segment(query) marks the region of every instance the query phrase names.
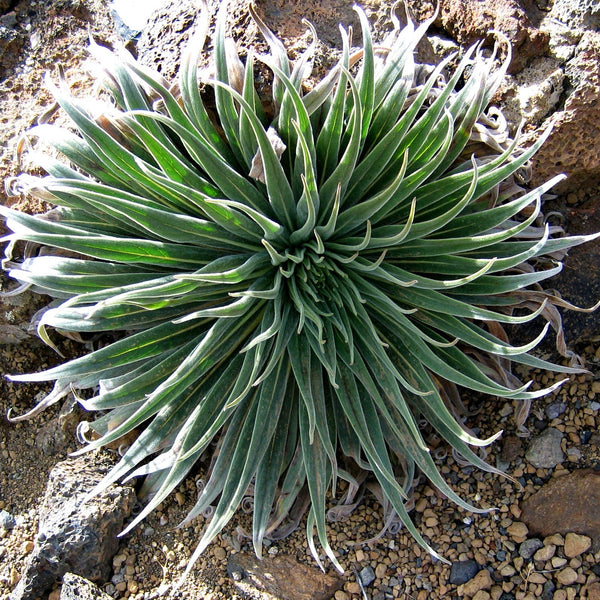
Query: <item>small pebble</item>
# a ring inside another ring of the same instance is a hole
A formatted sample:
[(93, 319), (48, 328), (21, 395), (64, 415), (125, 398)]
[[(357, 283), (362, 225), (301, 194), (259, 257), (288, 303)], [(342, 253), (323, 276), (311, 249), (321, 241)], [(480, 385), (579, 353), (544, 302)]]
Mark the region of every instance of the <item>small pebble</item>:
[(4, 510), (0, 510), (0, 527), (6, 530), (12, 530), (16, 525), (16, 521), (13, 515), (8, 512)]
[(533, 556), (535, 561), (540, 561), (545, 562), (551, 559), (554, 555), (556, 550), (556, 546), (552, 544), (544, 546), (535, 552)]
[(118, 570), (126, 561), (127, 557), (127, 555), (123, 554), (119, 554), (113, 557), (113, 567)]
[(531, 439), (528, 451), (525, 456), (527, 461), (536, 468), (553, 468), (564, 460), (564, 455), (561, 448), (561, 442), (563, 438), (563, 433), (554, 427), (549, 427), (540, 434)]
[(370, 566), (366, 566), (359, 572), (359, 576), (361, 583), (362, 581), (363, 586), (367, 586), (371, 584), (375, 580), (376, 576), (375, 572), (373, 570)]
[(386, 574), (387, 570), (387, 566), (383, 563), (379, 563), (376, 568), (375, 570), (375, 574), (378, 579), (382, 579)]
[(345, 583), (345, 587), (344, 585), (346, 591), (354, 596), (358, 596), (361, 592), (361, 588), (359, 583), (355, 581)]
[(569, 558), (573, 558), (587, 551), (591, 547), (592, 541), (588, 536), (576, 534), (577, 533), (567, 533), (565, 537), (564, 550), (565, 556)]
[(564, 539), (562, 535), (558, 533), (550, 536), (548, 536), (542, 541), (544, 541), (544, 545), (547, 545), (552, 544), (556, 546), (563, 546), (564, 544)]
[(545, 584), (547, 580), (545, 576), (541, 573), (533, 571), (529, 574), (528, 575), (528, 579), (529, 583), (533, 583), (541, 585)]
[(507, 534), (511, 537), (516, 541), (520, 540), (524, 541), (528, 533), (528, 528), (526, 524), (521, 522), (513, 522), (507, 529)]
[(449, 579), (449, 583), (456, 585), (463, 584), (472, 579), (476, 575), (480, 568), (477, 562), (473, 560), (461, 561), (453, 562), (451, 566)]
[(551, 403), (545, 408), (545, 413), (549, 420), (552, 420), (557, 418), (565, 412), (567, 407), (566, 403), (559, 401), (561, 400), (556, 400)]
[(488, 570), (486, 569), (481, 569), (471, 580), (461, 586), (458, 591), (460, 597), (461, 594), (467, 597), (473, 597), (479, 590), (489, 590), (494, 583)]
[(520, 544), (519, 551), (519, 555), (526, 560), (529, 560), (539, 549), (543, 547), (543, 543), (540, 539), (536, 538), (532, 538), (526, 540)]
[(504, 577), (512, 577), (516, 572), (515, 568), (511, 565), (510, 564), (505, 566), (500, 570), (500, 574)]
[(559, 583), (564, 586), (569, 586), (577, 581), (578, 574), (574, 569), (570, 567), (566, 567), (560, 571), (556, 574), (556, 578)]
[(542, 595), (542, 600), (553, 600), (553, 595), (556, 588), (555, 584), (552, 581), (548, 580), (543, 586)]

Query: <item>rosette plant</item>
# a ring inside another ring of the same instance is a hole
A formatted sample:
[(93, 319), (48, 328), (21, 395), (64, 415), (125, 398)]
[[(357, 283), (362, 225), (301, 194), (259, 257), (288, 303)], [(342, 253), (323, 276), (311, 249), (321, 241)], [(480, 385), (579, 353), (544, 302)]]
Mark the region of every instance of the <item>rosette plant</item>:
[[(253, 497), (251, 538), (258, 556), (265, 536), (278, 537), (293, 529), (305, 509), (310, 549), (319, 561), (314, 532), (327, 556), (339, 567), (326, 535), (327, 503), (350, 507), (364, 481), (375, 481), (386, 509), (386, 525), (399, 520), (422, 546), (435, 553), (408, 516), (414, 474), (421, 473), (458, 505), (476, 511), (444, 482), (423, 436), (424, 423), (434, 430), (464, 459), (481, 468), (491, 469), (474, 450), (493, 441), (475, 438), (459, 416), (458, 388), (526, 402), (554, 389), (531, 391), (510, 374), (510, 363), (571, 373), (578, 368), (553, 365), (531, 354), (563, 302), (539, 284), (559, 271), (565, 250), (590, 238), (564, 237), (540, 221), (540, 198), (557, 180), (527, 192), (517, 184), (541, 141), (524, 151), (508, 136), (500, 112), (486, 109), (506, 69), (476, 46), (466, 53), (447, 80), (444, 75), (455, 55), (433, 68), (414, 63), (414, 51), (428, 24), (402, 26), (393, 16), (393, 30), (376, 46), (361, 8), (362, 47), (353, 50), (350, 34), (341, 28), (343, 47), (338, 64), (312, 88), (306, 84), (317, 39), (294, 64), (252, 8), (252, 17), (270, 45), (269, 56), (246, 55), (243, 63), (226, 32), (226, 8), (220, 9), (214, 37), (213, 74), (201, 81), (199, 67), (208, 26), (206, 16), (183, 57), (177, 87), (130, 58), (92, 44), (91, 51), (102, 67), (104, 95), (92, 103), (72, 96), (65, 81), (50, 88), (76, 131), (45, 123), (28, 133), (30, 155), (48, 176), (20, 175), (9, 187), (55, 204), (47, 214), (33, 216), (2, 207), (10, 232), (5, 269), (19, 282), (54, 299), (37, 324), (41, 337), (51, 343), (47, 327), (80, 335), (106, 333), (102, 347), (40, 373), (10, 377), (15, 381), (55, 381), (54, 390), (23, 418), (27, 418), (76, 389), (83, 407), (100, 415), (81, 429), (87, 451), (113, 443), (134, 431), (138, 433), (100, 487), (128, 477), (146, 476), (141, 490), (148, 503), (126, 530), (140, 522), (202, 461), (206, 481), (186, 521), (212, 512), (190, 565), (225, 526), (245, 497)], [(542, 314), (549, 322), (534, 341), (520, 346), (509, 345), (502, 325), (529, 322)], [(259, 90), (254, 82), (257, 58), (273, 83)], [(57, 152), (35, 151), (49, 143)]]

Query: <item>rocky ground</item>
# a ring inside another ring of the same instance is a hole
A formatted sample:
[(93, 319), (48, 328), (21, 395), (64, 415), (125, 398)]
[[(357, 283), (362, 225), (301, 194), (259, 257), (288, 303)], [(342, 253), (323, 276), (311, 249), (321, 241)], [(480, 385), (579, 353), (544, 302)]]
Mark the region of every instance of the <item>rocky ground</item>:
[[(504, 429), (503, 438), (492, 447), (487, 461), (506, 470), (516, 482), (464, 467), (432, 436), (429, 440), (441, 469), (456, 491), (475, 505), (496, 510), (475, 516), (456, 508), (423, 481), (416, 487), (414, 517), (422, 532), (451, 564), (434, 561), (401, 530), (364, 545), (354, 542), (376, 537), (383, 526), (378, 500), (369, 494), (348, 519), (330, 524), (332, 546), (337, 549), (346, 574), (319, 573), (309, 555), (303, 526), (287, 540), (270, 544), (264, 562), (255, 563), (249, 542), (238, 533), (249, 524), (242, 511), (199, 561), (181, 588), (174, 590), (203, 527), (202, 519), (183, 529), (174, 529), (195, 501), (202, 468), (134, 532), (111, 546), (115, 534), (137, 509), (133, 489), (116, 487), (81, 515), (72, 500), (94, 484), (116, 455), (110, 451), (74, 459), (67, 456), (79, 447), (73, 431), (83, 414), (72, 404), (52, 409), (29, 421), (13, 424), (0, 419), (0, 600), (30, 598), (129, 598), (136, 600), (155, 598), (268, 598), (269, 594), (288, 599), (401, 599), (473, 598), (477, 600), (600, 599), (600, 433), (600, 324), (597, 316), (565, 316), (567, 337), (584, 359), (591, 374), (574, 377), (552, 395), (537, 402), (523, 425), (518, 404), (471, 396), (470, 425), (484, 437)], [(431, 41), (432, 49), (468, 43), (492, 27), (508, 32), (518, 52), (510, 75), (497, 98), (516, 119), (523, 117), (531, 137), (554, 115), (557, 131), (536, 161), (536, 178), (546, 178), (563, 169), (571, 173), (559, 196), (545, 207), (573, 233), (599, 230), (598, 201), (600, 190), (600, 111), (600, 14), (593, 0), (527, 3), (514, 0), (486, 0), (473, 4), (481, 12), (467, 15), (453, 0), (443, 0)], [(0, 167), (1, 179), (16, 174), (16, 137), (48, 110), (52, 102), (42, 85), (42, 74), (63, 63), (73, 87), (87, 89), (91, 81), (82, 68), (89, 29), (98, 40), (109, 45), (119, 43), (113, 20), (102, 0), (41, 0), (17, 3), (0, 0)], [(27, 330), (27, 322), (45, 300), (24, 295), (1, 299), (0, 366), (3, 374), (39, 370), (61, 360)], [(268, 22), (293, 44), (303, 44), (298, 16), (311, 17), (326, 44), (337, 44), (336, 22), (350, 20), (350, 1), (284, 3), (264, 0), (256, 3)], [(172, 5), (145, 30), (137, 47), (147, 61), (171, 75), (177, 61), (175, 47), (193, 21), (185, 0), (176, 19)], [(566, 296), (584, 305), (599, 297), (598, 244), (573, 251), (557, 284)], [(16, 385), (0, 381), (0, 414), (26, 412), (44, 388), (32, 385)], [(236, 5), (234, 28), (249, 39), (253, 33), (245, 28), (244, 2)], [(383, 25), (383, 2), (366, 2), (373, 20)], [(68, 357), (84, 351), (80, 344), (62, 339), (60, 349)], [(553, 381), (547, 373), (520, 373), (544, 387)], [(78, 577), (64, 575), (66, 567), (98, 583), (98, 588)], [(416, 14), (424, 17), (428, 5), (414, 2)], [(40, 210), (23, 199), (18, 202), (24, 210)], [(154, 28), (161, 22), (171, 28), (168, 33)], [(3, 289), (13, 286), (3, 279)]]

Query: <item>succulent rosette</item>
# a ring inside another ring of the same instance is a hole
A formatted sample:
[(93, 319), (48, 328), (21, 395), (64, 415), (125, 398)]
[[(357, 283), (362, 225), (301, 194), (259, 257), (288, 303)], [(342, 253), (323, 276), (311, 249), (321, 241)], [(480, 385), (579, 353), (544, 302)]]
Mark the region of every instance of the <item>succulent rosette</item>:
[[(544, 138), (525, 151), (509, 136), (501, 112), (487, 107), (507, 68), (476, 45), (459, 60), (453, 54), (435, 67), (415, 63), (414, 50), (430, 23), (402, 25), (392, 14), (393, 30), (375, 46), (365, 13), (359, 9), (363, 46), (353, 49), (350, 34), (341, 28), (343, 47), (338, 64), (319, 82), (307, 87), (317, 37), (295, 64), (253, 9), (252, 16), (271, 48), (268, 56), (245, 55), (243, 62), (226, 33), (226, 7), (220, 10), (213, 40), (213, 77), (200, 81), (198, 67), (209, 25), (204, 17), (183, 58), (176, 87), (131, 58), (91, 43), (90, 51), (102, 67), (103, 96), (93, 102), (73, 97), (64, 79), (51, 92), (74, 126), (39, 125), (28, 133), (31, 159), (47, 176), (22, 175), (10, 183), (11, 190), (52, 202), (57, 208), (36, 217), (1, 207), (11, 231), (4, 268), (20, 283), (54, 299), (39, 321), (39, 334), (50, 343), (47, 327), (86, 336), (109, 332), (111, 341), (87, 354), (40, 373), (10, 377), (16, 381), (55, 381), (54, 390), (22, 419), (29, 417), (76, 389), (83, 407), (99, 416), (81, 428), (87, 451), (111, 444), (135, 430), (138, 435), (100, 486), (144, 474), (145, 507), (126, 529), (130, 530), (170, 494), (202, 459), (206, 480), (186, 521), (211, 513), (190, 565), (225, 526), (246, 496), (253, 497), (251, 541), (260, 557), (264, 537), (281, 537), (295, 528), (306, 510), (309, 546), (319, 561), (314, 533), (328, 558), (340, 567), (327, 538), (326, 515), (348, 512), (365, 481), (375, 481), (385, 510), (386, 527), (400, 521), (421, 545), (436, 554), (409, 518), (411, 487), (418, 472), (458, 505), (477, 512), (446, 484), (423, 436), (425, 423), (467, 462), (492, 471), (476, 451), (492, 441), (475, 438), (461, 420), (458, 389), (527, 402), (554, 389), (531, 391), (510, 373), (510, 363), (573, 374), (579, 367), (554, 365), (531, 354), (552, 324), (561, 329), (556, 307), (569, 305), (540, 284), (560, 271), (565, 250), (592, 237), (568, 237), (542, 222), (541, 197), (558, 179), (528, 192), (518, 181)], [(526, 323), (541, 316), (549, 322), (531, 343), (509, 345), (503, 326)], [(254, 72), (258, 62), (273, 75), (271, 87), (257, 90)], [(56, 152), (35, 150), (48, 143)]]

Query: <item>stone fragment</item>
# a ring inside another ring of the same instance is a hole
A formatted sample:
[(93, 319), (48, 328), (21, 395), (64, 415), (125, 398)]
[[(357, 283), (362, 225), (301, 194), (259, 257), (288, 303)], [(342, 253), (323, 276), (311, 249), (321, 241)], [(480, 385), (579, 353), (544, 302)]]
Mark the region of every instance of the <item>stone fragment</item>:
[(124, 519), (129, 515), (135, 502), (135, 494), (132, 487), (114, 485), (101, 494), (82, 504), (83, 498), (92, 491), (108, 471), (112, 462), (107, 454), (89, 453), (81, 457), (67, 460), (57, 464), (50, 474), (44, 499), (40, 508), (39, 528), (34, 548), (28, 559), (22, 577), (10, 596), (10, 600), (34, 600), (52, 587), (55, 582), (67, 572), (75, 573), (92, 581), (101, 582), (106, 581), (110, 575), (112, 558), (118, 547), (117, 535), (123, 528)]
[(8, 531), (12, 530), (16, 525), (16, 521), (13, 515), (8, 512), (9, 511), (4, 510), (0, 510), (0, 527)]
[(509, 69), (512, 73), (520, 71), (532, 57), (542, 56), (548, 45), (549, 36), (534, 26), (519, 0), (479, 0), (475, 2), (466, 2), (462, 0), (444, 0), (440, 5), (440, 11), (436, 23), (449, 33), (451, 37), (462, 45), (469, 45), (475, 42), (488, 37), (491, 30), (499, 31), (505, 34), (511, 42), (513, 49), (512, 61)]
[(591, 547), (592, 541), (588, 536), (576, 534), (577, 533), (568, 532), (565, 537), (564, 552), (566, 557), (573, 558), (587, 551)]
[(558, 429), (549, 427), (540, 434), (532, 439), (528, 450), (525, 455), (526, 460), (536, 468), (553, 468), (564, 460), (564, 454), (561, 448), (561, 442), (563, 435)]
[(524, 541), (524, 539), (528, 534), (528, 528), (526, 524), (522, 522), (514, 522), (509, 526), (507, 528), (507, 532), (509, 536), (515, 540), (519, 540)]
[(547, 581), (546, 577), (541, 573), (534, 571), (530, 573), (528, 573), (528, 581), (529, 583), (533, 583), (541, 585), (544, 585)]
[(564, 536), (559, 533), (555, 533), (545, 537), (543, 541), (545, 546), (551, 545), (558, 546), (564, 546)]
[(516, 572), (515, 568), (511, 565), (509, 564), (505, 566), (500, 570), (501, 577), (512, 577)]
[(376, 577), (372, 567), (366, 566), (360, 571), (359, 576), (363, 586), (368, 586), (374, 581)]
[(553, 478), (537, 492), (531, 496), (521, 504), (523, 522), (527, 524), (531, 533), (543, 537), (558, 533), (575, 532), (586, 535), (594, 539), (600, 537), (600, 511), (589, 509), (593, 506), (600, 506), (600, 473), (586, 468), (561, 477)]
[(587, 600), (600, 600), (600, 582), (594, 582), (587, 586), (585, 589), (587, 593)]
[(471, 598), (478, 592), (481, 590), (487, 590), (491, 588), (494, 583), (488, 569), (482, 569), (470, 580), (458, 588), (458, 593), (461, 597), (464, 596)]
[(488, 592), (483, 590), (480, 590), (474, 595), (472, 600), (490, 600), (491, 596)]
[(545, 562), (551, 559), (555, 554), (556, 550), (556, 546), (552, 544), (548, 545), (545, 545), (536, 552), (533, 556), (535, 561)]
[(544, 544), (540, 539), (536, 538), (532, 538), (526, 540), (520, 544), (519, 551), (519, 555), (526, 560), (529, 560), (539, 549), (543, 548)]
[(344, 586), (344, 580), (337, 576), (323, 573), (318, 569), (298, 562), (294, 557), (284, 554), (273, 557), (266, 557), (260, 560), (254, 554), (238, 553), (233, 555), (228, 559), (227, 572), (233, 577), (236, 586), (249, 593), (254, 588), (265, 591), (282, 600), (329, 600), (339, 590)]
[(502, 447), (500, 459), (504, 463), (509, 464), (518, 458), (522, 456), (523, 445), (521, 438), (515, 435), (508, 435), (504, 441)]
[(555, 400), (545, 407), (545, 411), (546, 415), (549, 420), (552, 420), (557, 418), (565, 412), (567, 407), (566, 403), (559, 400)]
[(449, 578), (449, 584), (458, 585), (464, 584), (475, 576), (479, 570), (479, 564), (474, 560), (467, 560), (463, 561), (456, 561), (452, 563)]
[(570, 567), (566, 567), (557, 573), (556, 576), (557, 581), (562, 585), (565, 586), (571, 585), (576, 582), (578, 575), (574, 569)]
[(549, 580), (544, 583), (542, 593), (542, 597), (541, 595), (542, 600), (553, 600), (554, 590), (555, 592), (556, 587), (553, 581)]
[(112, 600), (110, 596), (103, 591), (90, 581), (78, 575), (71, 573), (66, 573), (63, 577), (59, 600)]

